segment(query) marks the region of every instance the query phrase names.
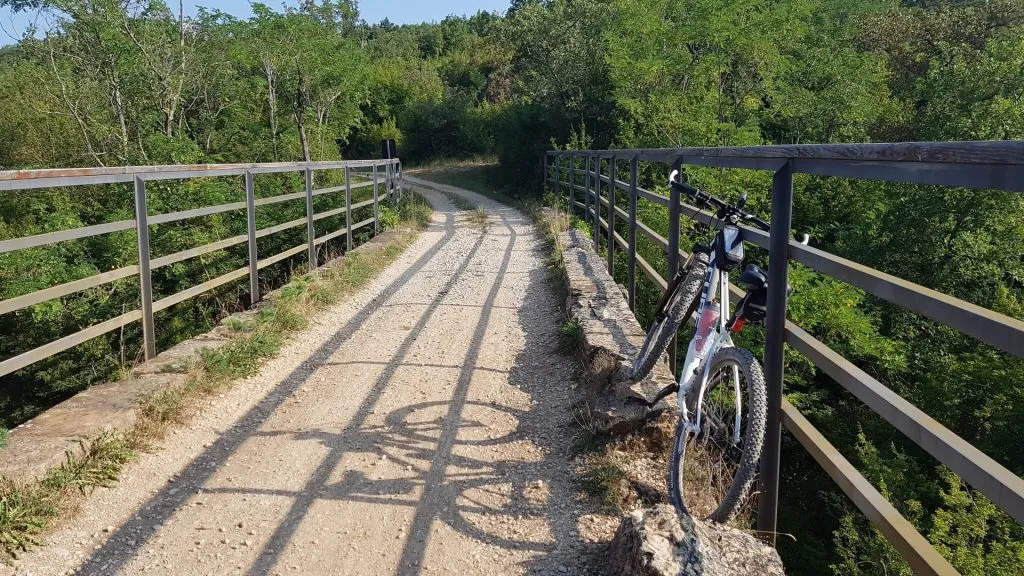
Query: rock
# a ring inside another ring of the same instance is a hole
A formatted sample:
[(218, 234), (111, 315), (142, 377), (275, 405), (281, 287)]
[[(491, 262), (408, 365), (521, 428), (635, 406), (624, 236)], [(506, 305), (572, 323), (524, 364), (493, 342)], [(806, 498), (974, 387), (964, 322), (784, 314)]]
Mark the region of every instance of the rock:
[(645, 380), (635, 383), (630, 378), (633, 360), (646, 339), (646, 333), (640, 326), (632, 312), (622, 290), (608, 273), (604, 259), (594, 251), (592, 242), (578, 230), (572, 229), (560, 235), (559, 240), (569, 288), (566, 307), (571, 317), (580, 324), (582, 339), (581, 346), (587, 372), (582, 381), (579, 413), (589, 414), (596, 430), (604, 433), (623, 434), (638, 429), (648, 420), (671, 406), (664, 399), (651, 408), (647, 405), (661, 390), (674, 382), (666, 362), (660, 362)]
[(785, 572), (779, 555), (774, 549), (748, 534), (723, 525), (696, 520), (688, 516), (680, 517), (671, 505), (663, 504), (652, 508), (635, 511), (624, 517), (613, 540), (611, 559), (616, 572), (628, 576), (783, 576)]

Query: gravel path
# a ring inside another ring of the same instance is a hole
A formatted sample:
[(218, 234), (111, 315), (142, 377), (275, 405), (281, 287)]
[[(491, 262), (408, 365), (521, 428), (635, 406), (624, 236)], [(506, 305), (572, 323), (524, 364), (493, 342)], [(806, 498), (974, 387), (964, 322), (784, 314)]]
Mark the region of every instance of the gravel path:
[(539, 239), (526, 215), (475, 194), (450, 188), (488, 210), (489, 224), (484, 232), (437, 191), (423, 190), (435, 209), (432, 224), (395, 264), (355, 297), (322, 314), (255, 377), (243, 381), (214, 401), (186, 428), (169, 435), (161, 448), (129, 466), (117, 487), (97, 491), (87, 500), (81, 513), (13, 568), (16, 574), (361, 574), (591, 574), (582, 535), (590, 518), (576, 498), (567, 451), (572, 435), (568, 406), (574, 360), (556, 353), (561, 305), (545, 271)]

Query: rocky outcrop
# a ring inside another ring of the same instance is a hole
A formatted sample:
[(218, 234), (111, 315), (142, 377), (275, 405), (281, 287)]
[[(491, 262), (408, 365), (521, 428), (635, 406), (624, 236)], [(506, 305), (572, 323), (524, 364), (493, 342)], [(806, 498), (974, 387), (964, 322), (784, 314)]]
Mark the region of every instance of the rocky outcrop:
[(623, 518), (612, 543), (611, 549), (614, 572), (626, 576), (780, 576), (785, 574), (781, 559), (776, 551), (751, 535), (720, 524), (696, 520), (691, 517), (678, 515), (672, 506), (663, 504), (652, 508), (634, 511)]
[(585, 404), (596, 428), (601, 432), (619, 434), (637, 429), (650, 417), (669, 406), (663, 401), (651, 409), (646, 403), (654, 399), (659, 391), (673, 382), (665, 360), (658, 364), (646, 380), (634, 383), (629, 378), (632, 362), (646, 336), (629, 307), (625, 294), (606, 269), (606, 261), (596, 253), (592, 242), (579, 230), (571, 229), (558, 237), (568, 285), (567, 310), (569, 315), (581, 325), (586, 372), (582, 385), (580, 402)]

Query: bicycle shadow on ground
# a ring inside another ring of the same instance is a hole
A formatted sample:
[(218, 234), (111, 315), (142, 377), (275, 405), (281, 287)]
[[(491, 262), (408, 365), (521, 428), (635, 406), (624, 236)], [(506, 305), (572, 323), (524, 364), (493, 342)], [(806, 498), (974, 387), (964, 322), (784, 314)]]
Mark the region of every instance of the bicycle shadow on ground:
[[(248, 413), (183, 470), (176, 482), (157, 493), (79, 569), (84, 573), (111, 574), (125, 570), (145, 544), (154, 538), (153, 525), (167, 523), (196, 493), (286, 497), (292, 502), (245, 573), (272, 574), (313, 508), (326, 501), (413, 509), (412, 520), (402, 545), (397, 574), (420, 574), (431, 557), (432, 536), (444, 526), (472, 542), (485, 544), (500, 551), (525, 553), (520, 567), (531, 573), (566, 573), (557, 569), (573, 565), (572, 572), (583, 572), (595, 546), (582, 545), (577, 525), (583, 509), (571, 496), (575, 489), (566, 458), (571, 433), (561, 428), (552, 429), (552, 422), (569, 422), (570, 361), (537, 355), (538, 350), (554, 351), (558, 345), (558, 300), (539, 291), (551, 290), (545, 269), (530, 270), (526, 298), (550, 303), (546, 309), (527, 312), (527, 306), (515, 312), (527, 345), (507, 372), (476, 366), (494, 311), (504, 308), (496, 303), (513, 252), (522, 249), (512, 224), (523, 225), (523, 215), (508, 209), (497, 210), (505, 227), (484, 234), (463, 257), (447, 284), (427, 306), (370, 389), (346, 428), (267, 432), (263, 426), (345, 342), (361, 329), (377, 308), (371, 305), (360, 311)], [(449, 288), (468, 270), (479, 247), (489, 234), (508, 238), (501, 262), (493, 263), (495, 277), (483, 305), (464, 360), (458, 364), (437, 364), (438, 369), (458, 370), (454, 388), (448, 400), (416, 402), (387, 413), (384, 425), (367, 423), (399, 368), (422, 365), (410, 360), (412, 345), (444, 302)], [(297, 441), (312, 441), (326, 450), (321, 462), (301, 487), (292, 490), (210, 486), (214, 474), (251, 439), (284, 434)], [(387, 302), (452, 240), (456, 224), (452, 209), (435, 210), (443, 219), (443, 237), (383, 292), (376, 302)], [(528, 397), (526, 409), (476, 398), (471, 383), (481, 374), (506, 379)], [(347, 469), (336, 475), (341, 460), (358, 455), (387, 462), (372, 473)], [(536, 457), (526, 460), (501, 458), (507, 447), (515, 445), (533, 445)], [(513, 532), (500, 525), (512, 519), (537, 529)], [(488, 437), (483, 420), (502, 422), (501, 434)], [(493, 567), (478, 562), (466, 570), (489, 573)], [(337, 549), (322, 553), (337, 556)]]

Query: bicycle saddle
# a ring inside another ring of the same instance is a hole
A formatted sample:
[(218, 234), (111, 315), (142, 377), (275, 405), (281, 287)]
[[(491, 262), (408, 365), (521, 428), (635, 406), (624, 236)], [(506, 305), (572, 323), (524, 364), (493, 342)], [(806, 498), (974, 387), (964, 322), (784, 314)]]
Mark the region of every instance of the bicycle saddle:
[(768, 283), (768, 276), (757, 264), (749, 263), (737, 280), (737, 281), (746, 286), (749, 290), (754, 291), (762, 290), (766, 288)]

